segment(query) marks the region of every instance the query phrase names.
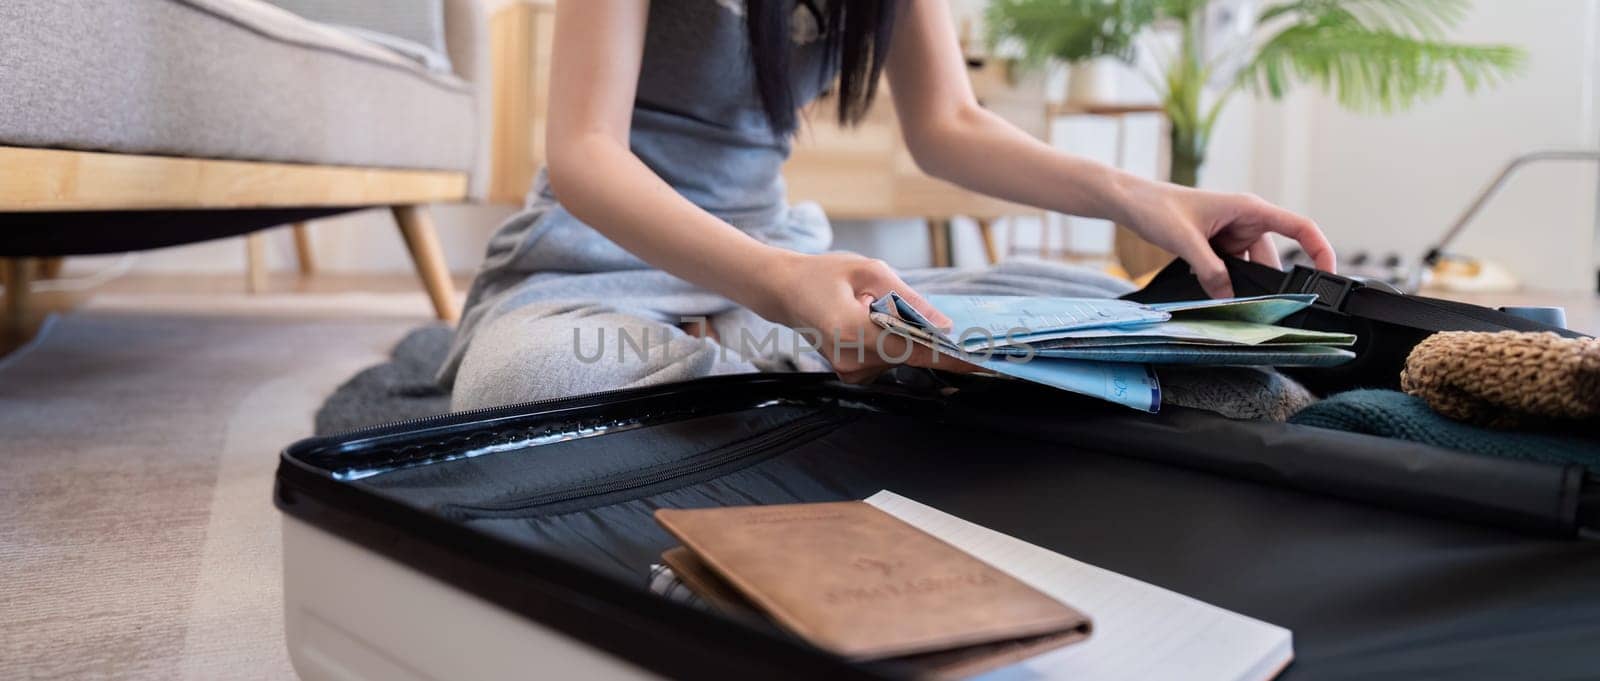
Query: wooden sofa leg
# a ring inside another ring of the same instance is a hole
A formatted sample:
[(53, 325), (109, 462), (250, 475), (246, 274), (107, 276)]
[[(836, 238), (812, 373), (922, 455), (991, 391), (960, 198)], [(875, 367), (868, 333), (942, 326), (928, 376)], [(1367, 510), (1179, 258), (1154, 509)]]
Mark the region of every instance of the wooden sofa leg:
[(952, 266), (953, 258), (951, 251), (951, 228), (950, 219), (945, 217), (928, 217), (926, 223), (930, 245), (930, 256), (931, 266), (940, 268)]
[(13, 346), (21, 343), (25, 336), (28, 319), (28, 311), (27, 307), (33, 262), (30, 258), (0, 258), (0, 281), (4, 286), (4, 315), (0, 322), (0, 345)]
[(1000, 261), (1000, 255), (995, 238), (993, 220), (985, 218), (976, 220), (979, 232), (984, 248), (987, 264), (994, 265)]
[(426, 206), (406, 205), (392, 207), (393, 213), (424, 286), (431, 300), (439, 319), (454, 324), (459, 319), (459, 310), (456, 305), (452, 281), (435, 230), (431, 214)]
[(64, 262), (65, 258), (61, 256), (53, 256), (39, 259), (37, 270), (37, 278), (41, 280), (59, 279), (64, 268)]
[(267, 248), (266, 236), (262, 231), (246, 234), (246, 263), (247, 291), (251, 294), (257, 294), (264, 293), (268, 287)]
[(292, 230), (300, 273), (303, 277), (315, 274), (316, 267), (309, 229), (309, 222), (298, 222), (293, 225)]

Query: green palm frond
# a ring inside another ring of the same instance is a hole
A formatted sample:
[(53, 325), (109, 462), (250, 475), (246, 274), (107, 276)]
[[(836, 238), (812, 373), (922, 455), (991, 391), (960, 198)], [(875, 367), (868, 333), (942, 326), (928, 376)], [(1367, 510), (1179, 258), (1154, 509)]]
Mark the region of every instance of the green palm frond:
[(1108, 56), (1128, 61), (1132, 59), (1134, 42), (1142, 31), (1156, 20), (1164, 7), (1173, 3), (1194, 0), (994, 0), (987, 8), (985, 20), (991, 45), (1012, 38), (1024, 47), (1026, 60), (1037, 62), (1053, 59), (1069, 62)]
[[(1467, 45), (1445, 42), (1423, 33), (1423, 28), (1432, 33), (1454, 24), (1457, 1), (1444, 0), (1301, 0), (1272, 8), (1304, 6), (1294, 11), (1275, 14), (1272, 19), (1286, 18), (1289, 22), (1259, 46), (1256, 56), (1240, 74), (1241, 82), (1277, 99), (1287, 93), (1294, 81), (1308, 81), (1335, 95), (1341, 105), (1356, 111), (1388, 111), (1404, 108), (1442, 92), (1454, 76), (1469, 92), (1497, 83), (1522, 65), (1522, 51), (1502, 45)], [(1406, 12), (1392, 12), (1380, 20), (1378, 10), (1390, 9), (1409, 4)], [(1425, 15), (1424, 7), (1432, 7), (1441, 13)], [(1399, 26), (1412, 26), (1413, 32), (1400, 32)], [(1365, 5), (1365, 14), (1356, 12), (1358, 5)], [(1429, 15), (1437, 25), (1427, 24)]]
[(1295, 0), (1274, 5), (1263, 10), (1259, 18), (1261, 25), (1270, 25), (1280, 18), (1314, 17), (1332, 14), (1344, 15), (1367, 28), (1414, 34), (1427, 37), (1437, 37), (1464, 19), (1471, 7), (1471, 0)]
[[(1029, 61), (1058, 60), (1072, 62), (1108, 55), (1132, 63), (1136, 42), (1146, 30), (1177, 28), (1177, 49), (1162, 48), (1160, 41), (1151, 41), (1151, 60), (1140, 60), (1141, 74), (1155, 87), (1170, 118), (1174, 164), (1183, 159), (1191, 172), (1203, 159), (1208, 137), (1226, 101), (1241, 87), (1276, 98), (1284, 96), (1297, 82), (1308, 82), (1334, 94), (1340, 105), (1354, 110), (1387, 111), (1406, 107), (1443, 92), (1454, 81), (1471, 91), (1499, 83), (1521, 68), (1524, 52), (1511, 46), (1460, 44), (1445, 37), (1469, 12), (1472, 0), (1272, 0), (1258, 13), (1254, 40), (1237, 46), (1248, 55), (1236, 78), (1227, 73), (1239, 53), (1208, 54), (1204, 29), (1211, 0), (993, 0), (986, 15), (991, 45), (1014, 41), (1021, 44)], [(1232, 84), (1222, 89), (1207, 88), (1219, 80)]]

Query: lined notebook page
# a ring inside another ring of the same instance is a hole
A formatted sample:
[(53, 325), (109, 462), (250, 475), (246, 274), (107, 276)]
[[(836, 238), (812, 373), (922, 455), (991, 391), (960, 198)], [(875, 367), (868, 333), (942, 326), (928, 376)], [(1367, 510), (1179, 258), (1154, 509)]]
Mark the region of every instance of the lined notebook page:
[(1019, 679), (1072, 679), (1076, 681), (1181, 679), (1197, 681), (1250, 681), (1273, 678), (1292, 658), (1292, 632), (1141, 581), (1089, 565), (964, 520), (887, 491), (879, 491), (866, 502), (974, 556), (1090, 616), (1094, 631), (1088, 640), (979, 677), (991, 681)]

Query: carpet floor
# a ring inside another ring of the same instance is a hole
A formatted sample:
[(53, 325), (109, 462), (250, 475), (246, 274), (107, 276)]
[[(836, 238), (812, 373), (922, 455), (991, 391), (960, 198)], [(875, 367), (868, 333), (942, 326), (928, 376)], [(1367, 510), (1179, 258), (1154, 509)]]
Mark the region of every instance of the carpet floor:
[(0, 678), (293, 679), (282, 639), (279, 517), (270, 500), (276, 455), (283, 446), (311, 433), (314, 410), (339, 382), (382, 359), (405, 331), (429, 320), (421, 295), (342, 295), (185, 298), (111, 297), (54, 319), (33, 343), (0, 361), (0, 622)]

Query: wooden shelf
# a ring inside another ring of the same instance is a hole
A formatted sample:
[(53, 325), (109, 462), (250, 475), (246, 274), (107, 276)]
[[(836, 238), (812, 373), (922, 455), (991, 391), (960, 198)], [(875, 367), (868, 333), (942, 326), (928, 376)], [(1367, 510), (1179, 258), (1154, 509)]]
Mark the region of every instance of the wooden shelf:
[(461, 201), (467, 194), (467, 174), (460, 172), (367, 168), (117, 154), (56, 149), (0, 147), (0, 212), (232, 208), (315, 207), (398, 205)]
[(1165, 107), (1157, 103), (1083, 103), (1051, 102), (1048, 106), (1048, 115), (1053, 117), (1077, 115), (1116, 116), (1139, 114), (1165, 114)]

